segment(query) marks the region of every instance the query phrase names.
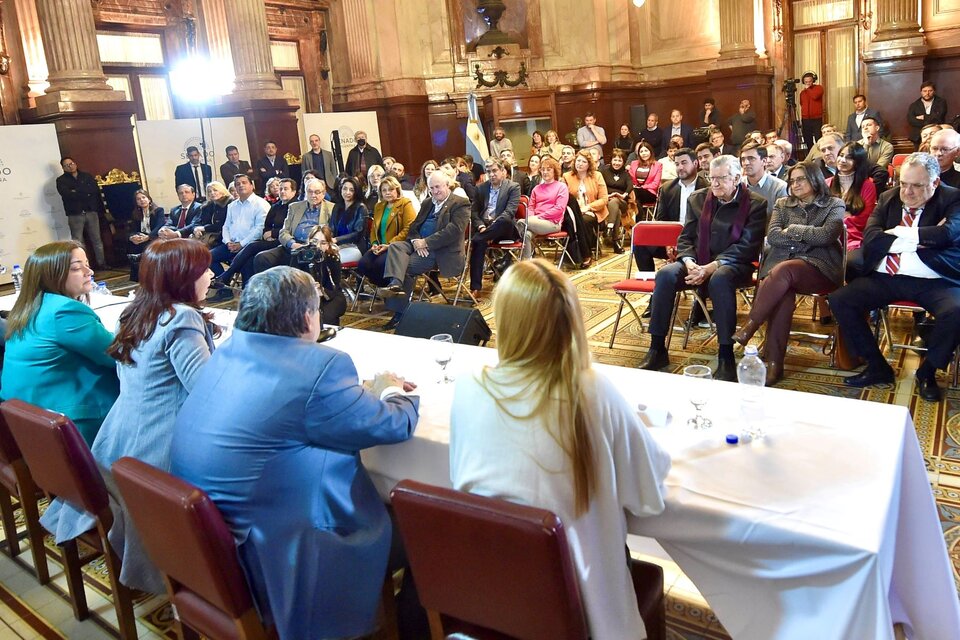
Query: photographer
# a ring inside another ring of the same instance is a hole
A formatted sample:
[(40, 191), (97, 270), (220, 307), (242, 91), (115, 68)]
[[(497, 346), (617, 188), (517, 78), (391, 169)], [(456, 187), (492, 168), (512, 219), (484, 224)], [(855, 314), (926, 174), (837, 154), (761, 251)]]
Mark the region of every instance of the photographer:
[(346, 312), (347, 302), (341, 284), (341, 273), (342, 265), (339, 254), (339, 249), (328, 225), (314, 227), (310, 233), (306, 243), (291, 253), (291, 266), (310, 273), (319, 286), (321, 320), (323, 324), (340, 325), (341, 316)]
[(801, 124), (803, 140), (808, 149), (811, 149), (820, 136), (820, 130), (823, 123), (823, 104), (824, 90), (822, 86), (817, 85), (818, 77), (816, 73), (808, 71), (802, 76), (801, 81), (804, 88), (800, 92)]
[(316, 227), (328, 224), (334, 207), (333, 203), (325, 200), (326, 185), (323, 180), (315, 179), (310, 182), (306, 188), (306, 200), (290, 203), (287, 216), (279, 233), (280, 246), (258, 253), (254, 260), (255, 273), (259, 273), (275, 266), (289, 264), (296, 267), (295, 252), (307, 244), (311, 233)]

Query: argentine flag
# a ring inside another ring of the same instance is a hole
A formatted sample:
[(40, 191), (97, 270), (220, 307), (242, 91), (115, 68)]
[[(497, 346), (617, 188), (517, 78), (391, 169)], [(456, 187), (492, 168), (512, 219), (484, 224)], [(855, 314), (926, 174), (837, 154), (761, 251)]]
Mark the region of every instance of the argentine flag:
[(489, 155), (488, 144), (479, 119), (477, 106), (476, 95), (471, 92), (468, 97), (467, 105), (468, 113), (468, 120), (466, 130), (466, 153), (472, 156), (474, 160), (482, 165)]

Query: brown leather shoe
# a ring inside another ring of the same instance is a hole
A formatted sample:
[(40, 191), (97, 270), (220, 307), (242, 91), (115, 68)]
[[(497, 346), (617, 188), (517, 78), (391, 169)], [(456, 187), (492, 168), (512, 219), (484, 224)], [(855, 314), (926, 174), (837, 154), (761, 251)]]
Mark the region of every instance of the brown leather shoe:
[(767, 365), (765, 386), (770, 387), (775, 385), (782, 380), (784, 375), (782, 363), (778, 364), (776, 363), (768, 362)]
[(752, 320), (748, 318), (742, 328), (734, 333), (732, 337), (734, 341), (743, 346), (747, 344), (758, 329), (760, 325)]

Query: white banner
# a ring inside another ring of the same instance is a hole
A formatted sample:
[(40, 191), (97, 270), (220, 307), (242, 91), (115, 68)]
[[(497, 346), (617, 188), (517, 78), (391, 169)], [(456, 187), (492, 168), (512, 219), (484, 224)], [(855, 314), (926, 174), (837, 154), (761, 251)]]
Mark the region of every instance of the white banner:
[[(11, 271), (15, 264), (24, 265), (27, 257), (39, 246), (57, 240), (71, 238), (61, 199), (57, 192), (55, 181), (63, 173), (59, 163), (61, 153), (54, 124), (0, 126), (0, 170), (0, 202), (5, 203), (0, 209), (0, 264), (7, 268), (7, 273), (0, 278), (1, 283), (11, 283)], [(82, 172), (86, 167), (80, 166)]]
[[(142, 166), (142, 183), (157, 204), (168, 210), (178, 204), (174, 175), (177, 166), (187, 162), (186, 148), (192, 146), (201, 147), (200, 119), (179, 119), (175, 120), (137, 121), (136, 126)], [(252, 166), (257, 158), (251, 158), (247, 143), (244, 121), (242, 117), (202, 118), (207, 151), (207, 162), (211, 167), (213, 180), (221, 180), (219, 166), (227, 161), (225, 147), (232, 145), (238, 148), (241, 160), (248, 160)]]
[(350, 150), (356, 146), (354, 139), (355, 131), (363, 131), (367, 133), (368, 144), (374, 147), (383, 154), (379, 132), (377, 115), (375, 111), (355, 112), (304, 113), (302, 117), (305, 137), (301, 142), (301, 154), (306, 152), (310, 149), (308, 140), (310, 135), (315, 134), (320, 137), (322, 149), (333, 152), (330, 142), (332, 131), (337, 130), (339, 134), (343, 160), (345, 164)]

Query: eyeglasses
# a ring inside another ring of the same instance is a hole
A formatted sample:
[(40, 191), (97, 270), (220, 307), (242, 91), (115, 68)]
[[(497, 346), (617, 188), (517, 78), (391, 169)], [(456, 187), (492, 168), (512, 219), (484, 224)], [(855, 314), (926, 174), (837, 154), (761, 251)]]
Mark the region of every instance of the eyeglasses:
[(792, 186), (796, 185), (800, 185), (808, 182), (807, 178), (803, 176), (794, 178), (788, 180), (788, 184)]
[(931, 146), (930, 149), (931, 153), (950, 153), (957, 150), (959, 147), (947, 147)]
[(903, 188), (920, 190), (928, 187), (930, 183), (912, 183), (900, 181), (900, 187)]
[(732, 179), (733, 176), (729, 174), (722, 176), (710, 176), (709, 179), (711, 183), (720, 183)]

